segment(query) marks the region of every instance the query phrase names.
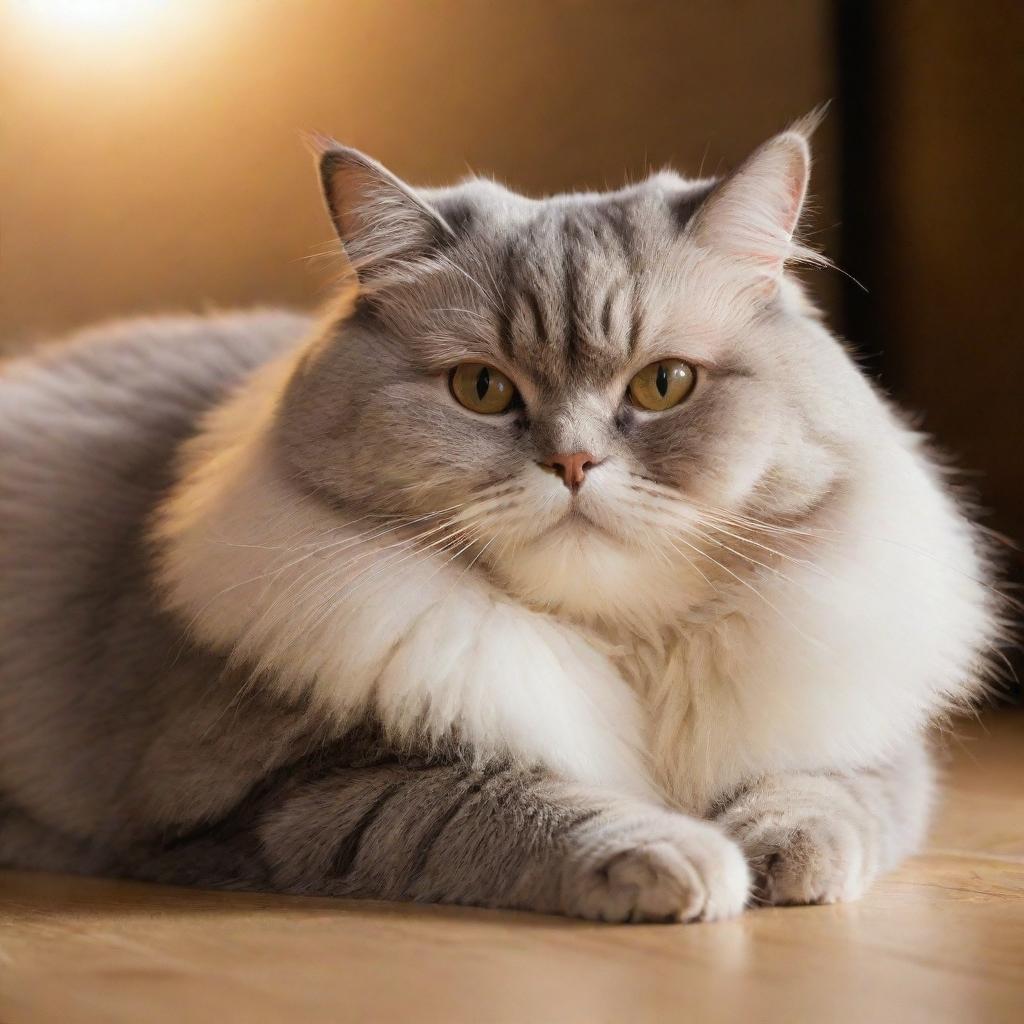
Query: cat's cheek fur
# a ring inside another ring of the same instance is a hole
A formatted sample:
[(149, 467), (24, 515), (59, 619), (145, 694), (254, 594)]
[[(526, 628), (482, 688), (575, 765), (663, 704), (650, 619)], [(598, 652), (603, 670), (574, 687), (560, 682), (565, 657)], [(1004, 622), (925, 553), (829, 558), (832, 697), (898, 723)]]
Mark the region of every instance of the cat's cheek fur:
[[(849, 494), (835, 496), (828, 516), (816, 518), (814, 562), (787, 563), (776, 571), (765, 571), (737, 594), (732, 614), (690, 629), (662, 649), (637, 651), (637, 681), (662, 712), (652, 720), (652, 757), (664, 775), (663, 784), (685, 807), (702, 814), (721, 793), (761, 773), (807, 769), (854, 771), (896, 755), (936, 717), (970, 700), (977, 685), (979, 636), (991, 635), (991, 606), (985, 588), (977, 579), (977, 562), (968, 526), (907, 446), (873, 454), (874, 466), (863, 466)], [(705, 752), (700, 760), (687, 755), (692, 749)]]

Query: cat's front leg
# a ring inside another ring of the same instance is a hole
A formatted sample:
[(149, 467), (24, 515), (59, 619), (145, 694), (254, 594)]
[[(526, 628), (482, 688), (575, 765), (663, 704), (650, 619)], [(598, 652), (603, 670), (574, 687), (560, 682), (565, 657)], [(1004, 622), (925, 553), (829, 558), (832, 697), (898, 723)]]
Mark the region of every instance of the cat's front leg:
[(750, 890), (750, 874), (740, 848), (710, 824), (655, 807), (608, 808), (595, 814), (593, 819), (562, 852), (558, 912), (594, 920), (682, 922), (711, 921), (737, 916), (745, 905)]
[(741, 850), (716, 827), (647, 803), (566, 782), (544, 773), (495, 764), (481, 768), (442, 764), (418, 768), (393, 765), (343, 769), (310, 784), (296, 786), (265, 817), (259, 829), (273, 887), (288, 891), (366, 898), (460, 903), (557, 913), (605, 921), (694, 921), (724, 918), (740, 913), (748, 895), (749, 875)]
[(728, 802), (716, 821), (743, 847), (753, 871), (757, 896), (772, 904), (830, 903), (858, 899), (880, 874), (890, 869), (915, 850), (926, 832), (933, 794), (933, 771), (924, 742), (918, 740), (900, 756), (878, 766), (852, 773), (784, 773), (764, 776), (748, 784)]
[(133, 872), (139, 877), (193, 885), (259, 888), (313, 895), (465, 904), (563, 914), (604, 921), (703, 921), (730, 917), (742, 912), (749, 889), (749, 871), (740, 848), (712, 823), (689, 818), (648, 802), (564, 781), (541, 770), (531, 771), (496, 762), (479, 768), (460, 764), (409, 765), (391, 760), (387, 763), (298, 771), (254, 805), (246, 805), (244, 821), (220, 826), (156, 854)]

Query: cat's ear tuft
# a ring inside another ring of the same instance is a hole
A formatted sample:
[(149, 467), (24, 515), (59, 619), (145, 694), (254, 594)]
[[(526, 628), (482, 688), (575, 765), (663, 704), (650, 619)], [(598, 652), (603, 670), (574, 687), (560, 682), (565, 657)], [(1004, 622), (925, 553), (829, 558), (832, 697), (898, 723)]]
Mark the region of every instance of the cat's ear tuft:
[(699, 244), (745, 265), (769, 286), (778, 281), (788, 260), (824, 262), (822, 257), (798, 244), (793, 237), (805, 202), (810, 172), (810, 152), (806, 136), (800, 130), (790, 130), (774, 137), (762, 146), (736, 171), (716, 186), (691, 223), (690, 231)]
[(310, 136), (310, 142), (315, 148), (324, 198), (335, 228), (349, 261), (360, 281), (369, 282), (427, 254), (452, 233), (440, 214), (417, 195), (415, 191), (376, 161), (355, 149), (342, 146), (322, 136)]

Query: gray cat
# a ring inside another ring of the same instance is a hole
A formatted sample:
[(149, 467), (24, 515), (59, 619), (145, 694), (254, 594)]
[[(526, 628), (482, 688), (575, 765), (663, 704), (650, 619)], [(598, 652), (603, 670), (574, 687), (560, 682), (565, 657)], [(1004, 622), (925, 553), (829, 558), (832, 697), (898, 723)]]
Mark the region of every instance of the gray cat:
[(116, 323), (4, 367), (0, 383), (0, 864), (204, 886), (509, 907), (619, 921), (716, 919), (739, 913), (755, 890), (771, 903), (851, 899), (921, 841), (933, 794), (925, 732), (939, 714), (969, 699), (997, 625), (979, 544), (920, 442), (856, 370), (787, 268), (818, 257), (793, 239), (810, 174), (805, 130), (774, 137), (727, 179), (690, 181), (665, 173), (618, 192), (527, 199), (482, 179), (435, 191), (412, 189), (361, 153), (326, 143), (319, 160), (328, 205), (354, 276), (317, 324), (284, 312)]

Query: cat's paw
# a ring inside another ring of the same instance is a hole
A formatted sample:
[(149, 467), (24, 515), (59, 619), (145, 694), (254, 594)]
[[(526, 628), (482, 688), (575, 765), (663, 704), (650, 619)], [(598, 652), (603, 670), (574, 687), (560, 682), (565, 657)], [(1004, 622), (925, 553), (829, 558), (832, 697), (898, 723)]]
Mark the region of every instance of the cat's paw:
[(750, 873), (740, 848), (712, 825), (666, 811), (653, 811), (645, 815), (617, 820), (597, 819), (577, 836), (562, 873), (562, 910), (569, 915), (610, 922), (688, 922), (717, 920), (741, 914), (750, 888)]
[(775, 905), (825, 904), (855, 900), (863, 894), (877, 872), (877, 858), (872, 837), (856, 815), (846, 817), (841, 807), (813, 808), (789, 797), (784, 790), (773, 792), (767, 788), (748, 793), (734, 804), (718, 819), (719, 824), (742, 846), (753, 872), (755, 899)]

